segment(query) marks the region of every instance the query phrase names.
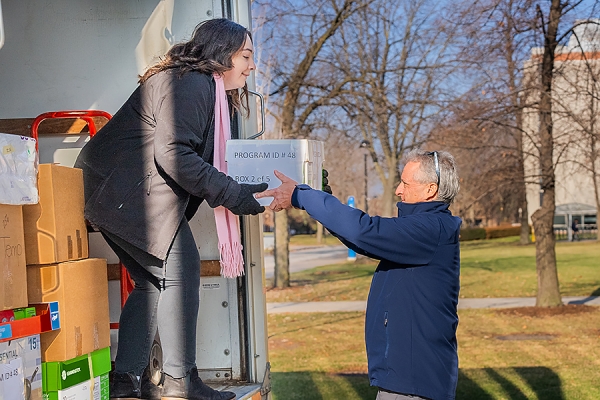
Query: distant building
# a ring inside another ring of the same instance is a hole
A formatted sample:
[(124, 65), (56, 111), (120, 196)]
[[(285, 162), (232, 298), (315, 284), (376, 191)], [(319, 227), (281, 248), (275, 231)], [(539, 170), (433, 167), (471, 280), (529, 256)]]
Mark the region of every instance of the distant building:
[[(566, 46), (561, 46), (556, 50), (555, 67), (553, 86), (553, 116), (554, 156), (556, 187), (556, 207), (555, 228), (558, 238), (570, 239), (572, 235), (571, 226), (574, 219), (578, 220), (580, 232), (589, 235), (597, 235), (597, 215), (600, 180), (600, 27), (600, 20), (588, 20), (577, 25)], [(531, 215), (540, 207), (543, 194), (540, 189), (539, 154), (537, 147), (538, 141), (539, 117), (534, 100), (540, 96), (534, 86), (540, 82), (539, 72), (543, 48), (533, 48), (529, 59), (525, 66), (524, 84), (530, 83), (532, 88), (527, 95), (531, 105), (524, 113), (524, 135), (525, 169), (529, 220), (531, 224)]]

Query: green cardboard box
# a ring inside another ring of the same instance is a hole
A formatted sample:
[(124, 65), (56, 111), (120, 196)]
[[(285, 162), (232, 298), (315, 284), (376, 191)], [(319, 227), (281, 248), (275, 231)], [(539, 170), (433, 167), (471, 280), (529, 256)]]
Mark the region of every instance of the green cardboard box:
[(43, 393), (43, 400), (109, 400), (109, 374), (107, 373), (102, 375), (67, 388), (56, 391), (46, 392)]
[(108, 391), (109, 386), (108, 375), (111, 369), (110, 347), (107, 347), (73, 359), (61, 362), (48, 362), (42, 363), (43, 381), (42, 387), (44, 399), (49, 400), (67, 399), (72, 400), (108, 400)]
[(13, 310), (15, 319), (16, 320), (32, 317), (36, 316), (36, 312), (35, 307), (28, 307), (26, 308), (18, 308)]

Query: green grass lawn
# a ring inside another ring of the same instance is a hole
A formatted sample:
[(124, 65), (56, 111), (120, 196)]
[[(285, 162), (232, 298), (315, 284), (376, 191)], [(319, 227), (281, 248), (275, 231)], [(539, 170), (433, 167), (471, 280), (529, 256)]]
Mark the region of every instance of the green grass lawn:
[(325, 235), (321, 244), (317, 242), (316, 234), (303, 234), (301, 235), (296, 235), (290, 236), (290, 246), (306, 246), (329, 245), (341, 245), (341, 243), (338, 239), (333, 236), (329, 234)]
[[(524, 297), (535, 296), (537, 282), (535, 260), (535, 245), (521, 246), (515, 243), (504, 241), (475, 241), (461, 243), (461, 297), (471, 298), (476, 297)], [(583, 242), (558, 242), (556, 247), (557, 261), (561, 294), (565, 296), (577, 296), (600, 295), (600, 243), (593, 241)]]
[[(600, 307), (568, 306), (561, 311), (531, 308), (500, 310), (460, 310), (458, 335), (460, 367), (457, 399), (473, 400), (518, 399), (563, 400), (600, 399)], [(364, 341), (364, 312), (347, 313), (275, 314), (268, 316), (269, 347), (274, 400), (376, 399), (376, 389), (369, 386)], [(510, 239), (461, 243), (461, 297), (509, 297), (536, 296), (535, 245), (520, 246)], [(284, 290), (268, 290), (267, 301), (365, 300), (375, 264), (368, 259), (361, 262), (327, 266), (292, 274), (292, 287)], [(600, 295), (600, 244), (596, 242), (557, 243), (559, 277), (562, 295)]]
[[(496, 297), (532, 297), (536, 295), (537, 280), (535, 262), (535, 245), (520, 246), (513, 238), (466, 242), (461, 243), (461, 298)], [(291, 287), (283, 290), (271, 289), (267, 291), (267, 301), (272, 302), (356, 300), (365, 300), (376, 263), (368, 259), (358, 263), (345, 263), (320, 267), (292, 274), (291, 279)], [(582, 242), (559, 242), (556, 247), (558, 272), (561, 292), (562, 296), (583, 296), (600, 295), (600, 243), (592, 240)]]
[[(551, 400), (600, 399), (600, 308), (588, 306), (568, 306), (577, 309), (576, 312), (557, 315), (534, 316), (510, 312), (513, 310), (460, 310), (458, 336), (460, 366), (457, 399), (474, 400), (503, 399), (530, 399)], [(274, 400), (375, 399), (376, 389), (369, 387), (364, 339), (364, 313), (352, 313), (275, 314), (268, 317), (269, 344)]]

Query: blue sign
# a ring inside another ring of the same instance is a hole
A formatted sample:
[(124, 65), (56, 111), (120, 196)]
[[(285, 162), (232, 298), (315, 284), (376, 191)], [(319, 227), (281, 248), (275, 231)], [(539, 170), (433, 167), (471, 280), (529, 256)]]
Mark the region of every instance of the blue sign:
[(51, 326), (52, 330), (55, 330), (60, 329), (60, 320), (59, 313), (58, 302), (50, 302), (49, 305), (50, 316), (51, 322)]
[[(350, 261), (355, 261), (356, 259), (356, 253), (354, 250), (350, 249), (348, 249), (348, 253), (347, 260)], [(355, 199), (353, 196), (349, 196), (348, 198), (347, 205), (350, 207), (355, 208)]]
[(5, 324), (7, 325), (1, 325), (0, 328), (0, 339), (8, 339), (12, 337), (12, 328), (10, 324)]

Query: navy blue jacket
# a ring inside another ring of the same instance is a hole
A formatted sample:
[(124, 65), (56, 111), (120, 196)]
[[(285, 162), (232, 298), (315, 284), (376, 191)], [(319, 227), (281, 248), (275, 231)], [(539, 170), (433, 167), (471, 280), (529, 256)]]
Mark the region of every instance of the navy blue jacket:
[(307, 211), (310, 216), (320, 222), (346, 245), (358, 253), (380, 260), (372, 281), (367, 304), (365, 335), (371, 385), (395, 392), (435, 399), (454, 399), (458, 375), (458, 362), (456, 332), (458, 321), (457, 311), (460, 265), (459, 240), (460, 218), (452, 216), (445, 202), (427, 202), (412, 204), (398, 203), (399, 216), (394, 218), (372, 217), (357, 209), (344, 205), (335, 197), (299, 184), (293, 195), (292, 204)]

